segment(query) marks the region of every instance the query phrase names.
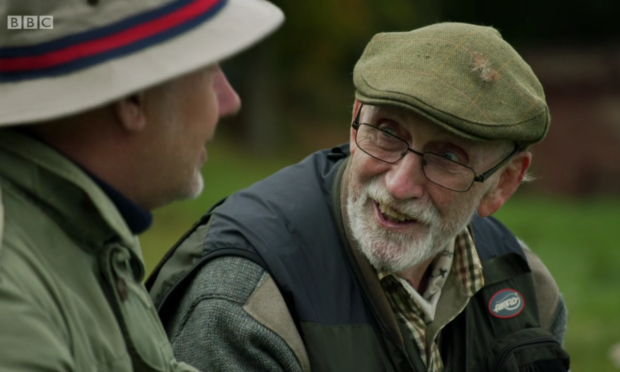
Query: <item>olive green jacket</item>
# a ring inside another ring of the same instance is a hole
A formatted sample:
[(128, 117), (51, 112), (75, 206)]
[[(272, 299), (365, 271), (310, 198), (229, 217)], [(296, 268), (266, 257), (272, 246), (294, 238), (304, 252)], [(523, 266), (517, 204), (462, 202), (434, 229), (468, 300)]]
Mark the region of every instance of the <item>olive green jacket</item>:
[(147, 293), (142, 284), (144, 269), (139, 245), (114, 205), (93, 181), (78, 166), (47, 146), (14, 130), (4, 128), (0, 133), (0, 371), (196, 371), (190, 367), (175, 360), (168, 341)]

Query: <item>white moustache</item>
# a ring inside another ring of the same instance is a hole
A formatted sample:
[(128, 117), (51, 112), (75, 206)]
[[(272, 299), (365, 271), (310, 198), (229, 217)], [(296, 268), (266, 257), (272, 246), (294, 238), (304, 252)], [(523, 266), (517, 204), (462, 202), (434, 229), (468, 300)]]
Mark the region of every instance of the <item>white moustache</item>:
[(379, 177), (375, 177), (368, 181), (363, 190), (363, 195), (379, 203), (381, 208), (389, 208), (408, 219), (416, 220), (427, 225), (432, 225), (439, 221), (439, 213), (428, 197), (421, 199), (403, 201), (399, 201), (393, 198), (384, 185)]

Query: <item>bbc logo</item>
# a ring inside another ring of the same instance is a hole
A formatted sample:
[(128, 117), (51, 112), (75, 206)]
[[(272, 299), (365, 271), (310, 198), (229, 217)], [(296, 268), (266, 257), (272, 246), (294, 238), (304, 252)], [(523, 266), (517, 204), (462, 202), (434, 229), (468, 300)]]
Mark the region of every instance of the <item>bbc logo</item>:
[(48, 15), (44, 16), (7, 16), (7, 25), (8, 29), (53, 29), (54, 24), (54, 20), (52, 15)]

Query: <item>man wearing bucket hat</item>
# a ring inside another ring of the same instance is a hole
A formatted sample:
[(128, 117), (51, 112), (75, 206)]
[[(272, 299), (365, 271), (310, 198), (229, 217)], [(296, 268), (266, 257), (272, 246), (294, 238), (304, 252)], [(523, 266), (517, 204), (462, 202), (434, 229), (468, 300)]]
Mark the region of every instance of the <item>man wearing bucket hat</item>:
[(542, 88), (531, 69), (494, 28), (444, 22), (409, 32), (377, 34), (370, 42), (353, 72), (356, 96), (349, 144), (317, 153), (230, 197), (210, 210), (172, 250), (147, 282), (178, 358), (210, 370), (361, 371), (567, 371), (570, 359), (561, 347), (566, 325), (566, 311), (555, 281), (538, 257), (492, 216), (519, 187), (531, 162), (530, 146), (544, 139), (551, 119)]
[[(152, 209), (177, 199), (197, 196), (203, 188), (200, 168), (206, 159), (205, 142), (212, 138), (219, 117), (238, 111), (241, 102), (216, 63), (257, 42), (280, 25), (284, 17), (279, 9), (263, 0), (52, 0), (48, 1), (8, 0), (0, 4), (0, 152), (0, 371), (196, 371), (191, 366), (177, 362), (143, 283), (144, 267), (136, 236), (150, 226)], [(53, 16), (53, 28), (22, 29), (10, 28), (4, 21), (15, 16)]]

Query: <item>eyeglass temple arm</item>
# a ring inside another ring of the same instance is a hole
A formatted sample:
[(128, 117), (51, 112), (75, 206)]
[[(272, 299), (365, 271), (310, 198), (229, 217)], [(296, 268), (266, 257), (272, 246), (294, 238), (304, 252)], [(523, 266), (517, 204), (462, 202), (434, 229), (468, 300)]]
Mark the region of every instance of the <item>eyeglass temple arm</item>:
[(505, 158), (499, 163), (490, 169), (475, 177), (473, 182), (484, 182), (489, 177), (496, 172), (512, 158), (524, 148), (520, 144), (515, 144), (514, 150)]
[(363, 106), (363, 103), (360, 102), (360, 105), (357, 112), (355, 119), (354, 119), (352, 124), (353, 128), (357, 130), (359, 128), (360, 124), (360, 122), (359, 122), (361, 110)]

